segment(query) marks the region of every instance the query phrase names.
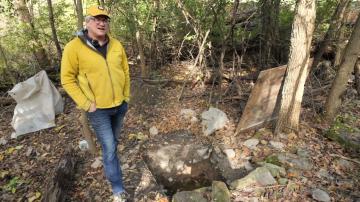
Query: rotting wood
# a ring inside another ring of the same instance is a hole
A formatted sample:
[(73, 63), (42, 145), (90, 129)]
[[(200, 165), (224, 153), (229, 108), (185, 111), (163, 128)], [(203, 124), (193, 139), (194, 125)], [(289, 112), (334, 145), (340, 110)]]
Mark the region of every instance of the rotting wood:
[(55, 171), (53, 176), (47, 184), (47, 188), (45, 192), (44, 191), (44, 196), (42, 200), (42, 202), (61, 202), (66, 201), (67, 195), (66, 197), (66, 193), (72, 183), (74, 177), (75, 171), (74, 172), (77, 162), (75, 152), (73, 148), (69, 146), (66, 150), (62, 159), (60, 159), (59, 163)]

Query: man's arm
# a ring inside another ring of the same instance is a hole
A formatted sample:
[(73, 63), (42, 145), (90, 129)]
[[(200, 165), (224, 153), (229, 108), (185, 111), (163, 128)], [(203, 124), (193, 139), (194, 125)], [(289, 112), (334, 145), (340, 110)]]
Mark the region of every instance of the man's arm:
[(79, 71), (79, 62), (77, 58), (77, 55), (73, 47), (69, 46), (69, 44), (65, 46), (62, 58), (61, 65), (61, 83), (63, 87), (65, 90), (75, 102), (78, 106), (86, 111), (88, 111), (91, 105), (91, 101), (86, 97), (80, 88), (78, 83), (77, 78)]

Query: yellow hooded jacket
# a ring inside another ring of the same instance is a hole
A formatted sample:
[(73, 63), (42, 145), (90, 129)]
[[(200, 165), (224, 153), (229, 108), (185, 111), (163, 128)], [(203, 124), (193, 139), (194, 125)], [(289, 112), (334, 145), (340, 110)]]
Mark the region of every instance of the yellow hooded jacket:
[(109, 39), (106, 59), (82, 36), (78, 36), (71, 41), (65, 46), (62, 58), (61, 67), (61, 84), (65, 90), (81, 109), (88, 110), (90, 107), (91, 102), (95, 102), (97, 108), (110, 108), (118, 106), (124, 101), (128, 102), (130, 95), (130, 84), (129, 69), (126, 54), (122, 45), (119, 41), (109, 36)]

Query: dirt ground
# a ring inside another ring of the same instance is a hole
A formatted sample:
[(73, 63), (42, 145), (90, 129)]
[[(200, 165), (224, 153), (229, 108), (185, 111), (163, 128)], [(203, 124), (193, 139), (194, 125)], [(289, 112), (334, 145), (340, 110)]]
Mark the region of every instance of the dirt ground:
[[(12, 132), (11, 123), (15, 103), (3, 106), (0, 110), (0, 138), (4, 138), (7, 142), (0, 146), (0, 201), (39, 201), (43, 197), (56, 168), (65, 151), (69, 147), (74, 147), (77, 161), (73, 182), (67, 185), (66, 201), (110, 201), (111, 197), (110, 185), (106, 182), (101, 166), (96, 168), (91, 167), (95, 160), (101, 154), (94, 156), (78, 148), (79, 141), (83, 139), (79, 121), (80, 112), (76, 108), (71, 99), (65, 96), (65, 112), (56, 117), (56, 127), (24, 135), (16, 139), (9, 138)], [(214, 101), (220, 95), (213, 86), (197, 84), (187, 85), (180, 101), (178, 99), (182, 91), (182, 83), (167, 81), (155, 83), (144, 82), (133, 76), (132, 81), (132, 98), (126, 118), (119, 148), (122, 163), (127, 165), (123, 172), (125, 185), (129, 192), (133, 196), (142, 174), (138, 167), (142, 161), (142, 152), (139, 148), (145, 140), (138, 137), (139, 133), (148, 138), (160, 138), (163, 134), (184, 129), (189, 130), (195, 135), (201, 137), (201, 123), (191, 124), (180, 119), (179, 114), (181, 109), (193, 109), (199, 114), (211, 106), (217, 107), (225, 112), (231, 121), (226, 128), (207, 138), (215, 144), (225, 144), (229, 147), (239, 148), (242, 142), (254, 136), (259, 130), (254, 130), (234, 136), (232, 132), (239, 120), (241, 112), (244, 107), (252, 85), (244, 81), (244, 96), (240, 98), (232, 98), (236, 93), (232, 87), (224, 86), (221, 92), (227, 92), (218, 103)], [(359, 154), (351, 149), (346, 149), (340, 144), (329, 139), (323, 135), (330, 127), (321, 121), (318, 107), (324, 103), (327, 94), (321, 94), (316, 97), (316, 103), (308, 101), (310, 96), (305, 98), (301, 119), (301, 129), (299, 134), (290, 138), (286, 142), (286, 150), (290, 152), (299, 147), (308, 148), (314, 168), (300, 175), (287, 176), (294, 182), (294, 186), (277, 186), (267, 187), (265, 193), (260, 197), (260, 201), (312, 201), (310, 190), (315, 187), (325, 188), (333, 201), (360, 201), (360, 173)], [(360, 132), (360, 103), (353, 91), (349, 91), (341, 110), (342, 124), (352, 128), (352, 134)], [(182, 63), (176, 68), (172, 66), (161, 68), (161, 78), (177, 80), (184, 75), (181, 69), (185, 69), (186, 63)], [(260, 150), (252, 154), (254, 160), (260, 161), (266, 158), (272, 151)], [(325, 170), (332, 176), (328, 181), (318, 177), (317, 173), (321, 170)], [(348, 159), (351, 165), (344, 167), (334, 162), (340, 159)], [(159, 134), (151, 137), (148, 129), (154, 126), (158, 129)], [(275, 138), (271, 133), (261, 138), (268, 141)], [(163, 196), (153, 196), (153, 201), (164, 201)]]

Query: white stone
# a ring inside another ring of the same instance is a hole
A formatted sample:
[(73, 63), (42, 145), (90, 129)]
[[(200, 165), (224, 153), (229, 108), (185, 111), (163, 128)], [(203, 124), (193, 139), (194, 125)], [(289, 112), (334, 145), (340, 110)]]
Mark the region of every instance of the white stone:
[(196, 112), (194, 110), (190, 109), (182, 109), (180, 112), (180, 114), (183, 118), (188, 119), (192, 119), (194, 116), (196, 119)]
[(229, 159), (231, 159), (235, 158), (236, 154), (234, 150), (232, 149), (227, 149), (223, 150), (223, 151)]
[(275, 149), (282, 150), (285, 146), (283, 143), (274, 141), (270, 141), (271, 146), (275, 148)]
[(91, 165), (91, 167), (95, 169), (100, 167), (101, 165), (102, 167), (102, 162), (100, 157), (96, 158), (95, 160)]
[(313, 199), (314, 199), (318, 201), (325, 202), (329, 202), (331, 200), (327, 192), (324, 191), (320, 189), (315, 189), (312, 191), (312, 195)]
[(198, 118), (194, 117), (192, 117), (190, 121), (192, 123), (197, 123), (199, 121)]
[(12, 139), (16, 139), (17, 137), (17, 135), (14, 131), (12, 134), (11, 132), (11, 137)]
[(201, 114), (203, 130), (203, 134), (206, 136), (207, 136), (220, 129), (224, 127), (229, 121), (229, 120), (224, 112), (216, 108), (214, 108), (210, 107), (208, 111), (206, 111)]
[(79, 141), (79, 146), (80, 150), (83, 150), (84, 151), (89, 149), (89, 145), (87, 141), (86, 140), (83, 140)]
[(259, 140), (254, 138), (255, 139), (249, 139), (244, 142), (243, 145), (249, 148), (250, 149), (255, 149), (258, 144), (259, 144)]
[(149, 129), (150, 135), (157, 135), (158, 133), (158, 129), (154, 126), (153, 126)]

